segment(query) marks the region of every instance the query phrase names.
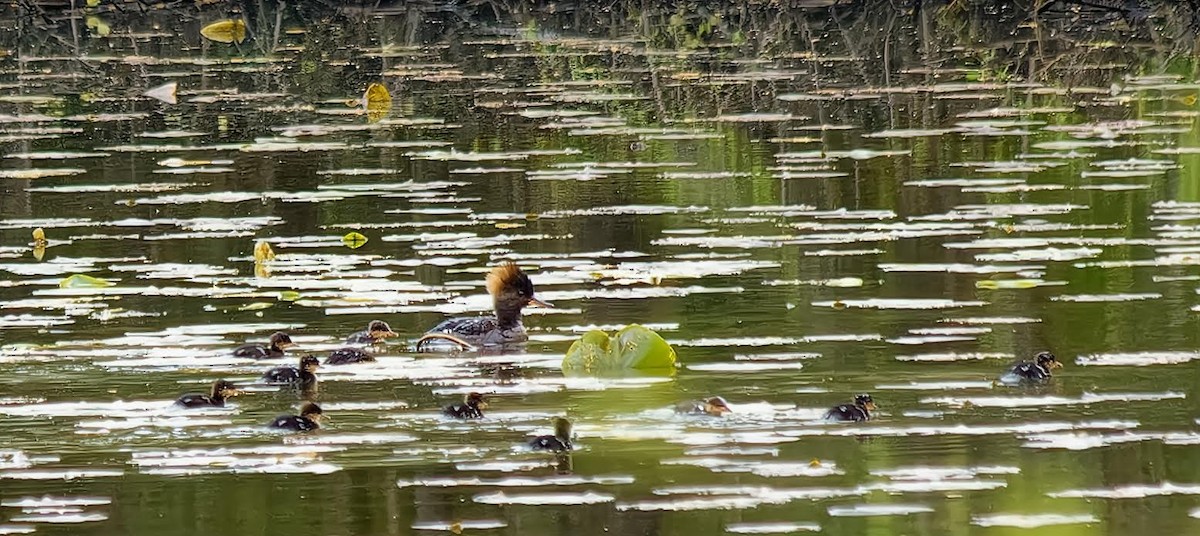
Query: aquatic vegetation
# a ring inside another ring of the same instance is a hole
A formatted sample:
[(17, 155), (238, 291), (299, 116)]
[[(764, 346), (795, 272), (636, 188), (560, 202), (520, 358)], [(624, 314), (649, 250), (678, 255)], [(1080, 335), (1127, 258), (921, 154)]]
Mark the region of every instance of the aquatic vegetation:
[(658, 334), (640, 325), (633, 324), (621, 329), (611, 336), (602, 331), (596, 330), (587, 332), (568, 349), (562, 363), (563, 373), (578, 374), (605, 374), (635, 371), (669, 373), (675, 369), (677, 359), (675, 350)]

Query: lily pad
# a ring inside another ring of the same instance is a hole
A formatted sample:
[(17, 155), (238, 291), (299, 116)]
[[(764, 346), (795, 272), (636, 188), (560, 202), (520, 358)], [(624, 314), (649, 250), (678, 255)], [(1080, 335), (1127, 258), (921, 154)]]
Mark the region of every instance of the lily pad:
[(570, 347), (563, 359), (562, 368), (565, 372), (590, 374), (636, 370), (641, 371), (667, 371), (675, 369), (677, 359), (675, 350), (657, 333), (641, 325), (633, 324), (620, 330), (610, 337), (605, 331), (593, 330), (586, 333)]

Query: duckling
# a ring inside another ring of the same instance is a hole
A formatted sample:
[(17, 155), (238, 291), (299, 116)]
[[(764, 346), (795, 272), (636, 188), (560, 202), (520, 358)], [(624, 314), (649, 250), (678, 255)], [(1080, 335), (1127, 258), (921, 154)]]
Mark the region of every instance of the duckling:
[(444, 407), (443, 410), (444, 415), (455, 418), (462, 419), (476, 419), (483, 418), (482, 410), (487, 408), (488, 404), (484, 400), (484, 395), (477, 392), (470, 392), (464, 398), (464, 402), (460, 404), (456, 403)]
[(258, 359), (278, 358), (284, 356), (284, 350), (295, 345), (292, 341), (289, 335), (283, 332), (276, 332), (270, 336), (268, 345), (254, 344), (249, 344), (238, 347), (232, 352), (235, 357)]
[(322, 409), (316, 404), (310, 402), (304, 404), (300, 410), (300, 415), (282, 415), (276, 418), (267, 425), (272, 428), (296, 431), (310, 431), (320, 428), (320, 422), (324, 417)]
[(1034, 361), (1021, 361), (1013, 365), (1010, 370), (1000, 377), (1000, 382), (1007, 384), (1016, 384), (1024, 382), (1041, 382), (1047, 380), (1052, 376), (1051, 371), (1063, 366), (1052, 353), (1044, 351), (1037, 354)]
[(371, 362), (376, 361), (375, 357), (360, 349), (351, 347), (344, 347), (331, 352), (324, 362), (325, 365), (338, 365)]
[(241, 391), (231, 382), (224, 380), (217, 380), (212, 383), (209, 394), (203, 394), (195, 393), (185, 394), (176, 400), (176, 405), (188, 408), (207, 407), (224, 407), (227, 399), (237, 396)]
[(366, 330), (353, 333), (346, 339), (346, 344), (370, 345), (383, 343), (387, 338), (396, 337), (398, 334), (394, 332), (386, 322), (378, 320), (372, 320), (368, 325)]
[(320, 366), (320, 362), (315, 356), (305, 355), (300, 359), (298, 367), (285, 366), (270, 369), (263, 374), (262, 379), (270, 384), (278, 384), (291, 385), (302, 388), (314, 385), (318, 381), (314, 373)]
[(675, 408), (675, 412), (680, 414), (697, 415), (722, 416), (725, 414), (733, 411), (723, 397), (715, 396), (704, 400), (697, 400), (681, 402)]
[(417, 351), (421, 350), (431, 340), (448, 340), (468, 349), (478, 346), (496, 346), (525, 343), (529, 338), (521, 322), (522, 309), (531, 305), (546, 307), (553, 305), (534, 297), (534, 287), (529, 277), (514, 262), (506, 261), (493, 268), (486, 277), (486, 289), (493, 299), (494, 315), (485, 316), (452, 318), (444, 321), (433, 328), (417, 341)]
[(572, 427), (571, 423), (565, 418), (555, 418), (555, 431), (553, 435), (546, 435), (538, 436), (532, 439), (528, 444), (535, 450), (548, 450), (558, 452), (569, 451), (574, 448), (571, 441)]
[(853, 404), (844, 404), (836, 406), (826, 412), (823, 419), (838, 421), (851, 421), (855, 422), (866, 421), (871, 418), (870, 412), (876, 410), (876, 406), (870, 394), (860, 394), (855, 396)]

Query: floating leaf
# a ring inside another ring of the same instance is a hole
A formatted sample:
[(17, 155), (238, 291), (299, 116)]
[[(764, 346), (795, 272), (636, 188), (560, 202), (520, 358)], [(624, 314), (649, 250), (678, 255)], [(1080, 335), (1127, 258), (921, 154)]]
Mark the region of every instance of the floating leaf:
[(246, 36), (246, 26), (245, 22), (239, 19), (226, 19), (204, 26), (200, 31), (202, 36), (212, 41), (222, 43), (239, 43), (245, 40)]
[(61, 288), (97, 288), (114, 286), (115, 283), (91, 276), (80, 274), (74, 274), (63, 279), (58, 286)]
[(257, 311), (267, 309), (273, 307), (274, 303), (264, 302), (255, 302), (240, 306), (236, 310), (238, 311)]
[(392, 104), (392, 97), (389, 91), (384, 85), (377, 83), (371, 83), (364, 93), (362, 105), (367, 114), (369, 122), (376, 122), (382, 119), (391, 110)]
[(45, 246), (48, 242), (43, 228), (39, 227), (32, 230), (32, 237), (35, 245), (41, 244), (39, 245)]
[(177, 94), (178, 82), (170, 82), (147, 90), (141, 95), (148, 97), (170, 104), (177, 104)]
[(275, 253), (267, 241), (259, 241), (256, 245), (254, 251), (254, 258), (256, 263), (272, 260), (275, 258)]
[(88, 16), (85, 20), (86, 26), (94, 31), (96, 35), (102, 36), (108, 36), (111, 32), (111, 27), (104, 21), (98, 17), (94, 16)]
[(655, 332), (640, 325), (634, 324), (623, 328), (611, 337), (603, 331), (595, 330), (587, 332), (568, 349), (561, 366), (565, 372), (585, 373), (589, 374), (630, 370), (672, 370), (676, 364), (676, 352), (664, 339)]
[(357, 232), (351, 232), (342, 237), (342, 243), (351, 249), (356, 249), (366, 244), (368, 240), (367, 237)]
[(278, 299), (281, 301), (289, 302), (293, 302), (299, 300), (301, 296), (300, 292), (287, 290), (279, 292)]

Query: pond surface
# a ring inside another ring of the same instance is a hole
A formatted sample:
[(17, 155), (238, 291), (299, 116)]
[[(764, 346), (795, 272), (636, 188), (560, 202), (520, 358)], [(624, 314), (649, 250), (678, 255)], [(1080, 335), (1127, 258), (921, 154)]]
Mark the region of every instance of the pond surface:
[[(1194, 64), (1160, 49), (1065, 39), (1053, 27), (946, 9), (903, 16), (813, 11), (771, 31), (697, 30), (691, 19), (620, 19), (601, 30), (569, 14), (434, 28), (433, 14), (263, 14), (251, 40), (236, 46), (203, 40), (199, 29), (225, 12), (137, 16), (103, 10), (50, 29), (29, 26), (7, 39), (0, 89), (0, 534), (437, 534), (1087, 534), (1194, 533), (1200, 511), (1196, 291), (1200, 274), (1200, 145)], [(385, 319), (399, 334), (373, 364), (323, 368), (317, 399), (332, 419), (322, 431), (287, 436), (263, 425), (299, 406), (299, 395), (255, 383), (262, 371), (296, 357), (259, 362), (231, 357), (232, 348), (286, 329), (305, 351), (326, 353), (373, 319)], [(411, 342), (445, 317), (488, 311), (482, 276), (508, 258), (521, 263), (553, 309), (528, 310), (529, 345), (500, 353), (415, 355)], [(559, 360), (581, 333), (635, 323), (654, 328), (675, 346), (682, 365), (673, 377), (564, 378)], [(994, 383), (1013, 361), (1051, 350), (1067, 365), (1046, 385), (1013, 388)], [(219, 377), (245, 384), (248, 390), (228, 408), (185, 412), (171, 402)], [(575, 422), (578, 449), (566, 459), (521, 448), (529, 435), (549, 433), (555, 415)], [(823, 423), (823, 411), (870, 391), (881, 410), (866, 424)], [(438, 409), (471, 391), (490, 393), (491, 409), (480, 423), (444, 419)], [(1023, 48), (1004, 57), (963, 28), (1008, 22)], [(718, 393), (735, 408), (724, 418), (680, 417), (675, 403)], [(394, 99), (385, 114), (365, 114), (358, 101), (370, 83), (384, 83)], [(62, 285), (74, 273), (111, 281), (104, 287)], [(256, 269), (253, 250), (261, 239), (278, 255)], [(141, 94), (177, 82), (175, 104)], [(31, 247), (33, 229), (43, 228), (50, 247)], [(368, 240), (353, 250), (342, 241), (352, 231)]]

